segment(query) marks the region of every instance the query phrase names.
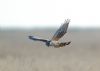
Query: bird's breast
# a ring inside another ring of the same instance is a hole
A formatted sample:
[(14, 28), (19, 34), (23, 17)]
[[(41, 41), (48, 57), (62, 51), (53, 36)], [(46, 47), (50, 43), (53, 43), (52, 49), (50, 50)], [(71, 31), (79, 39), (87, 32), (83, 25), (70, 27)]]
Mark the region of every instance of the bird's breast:
[(54, 46), (60, 44), (56, 41), (51, 41), (50, 44), (50, 46)]

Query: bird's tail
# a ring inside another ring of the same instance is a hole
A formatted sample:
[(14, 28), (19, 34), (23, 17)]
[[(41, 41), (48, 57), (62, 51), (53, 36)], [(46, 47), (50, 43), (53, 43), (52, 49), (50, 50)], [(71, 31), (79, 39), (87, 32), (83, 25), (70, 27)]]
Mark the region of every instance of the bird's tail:
[(59, 47), (62, 47), (70, 44), (72, 42), (70, 41), (68, 42), (63, 42), (59, 44)]
[(65, 45), (68, 45), (72, 42), (70, 41), (65, 43), (67, 44)]

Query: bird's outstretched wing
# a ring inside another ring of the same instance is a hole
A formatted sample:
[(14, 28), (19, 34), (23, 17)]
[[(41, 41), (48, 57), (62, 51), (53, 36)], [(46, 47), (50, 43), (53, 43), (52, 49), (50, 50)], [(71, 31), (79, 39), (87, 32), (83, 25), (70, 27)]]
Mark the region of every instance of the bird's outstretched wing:
[(65, 33), (67, 33), (67, 29), (70, 21), (70, 19), (66, 19), (68, 20), (65, 20), (64, 24), (62, 25), (61, 26), (56, 32), (52, 38), (52, 40), (57, 41), (63, 36), (64, 36)]
[(47, 40), (39, 38), (37, 38), (33, 36), (29, 36), (29, 39), (36, 41), (48, 42), (47, 41)]

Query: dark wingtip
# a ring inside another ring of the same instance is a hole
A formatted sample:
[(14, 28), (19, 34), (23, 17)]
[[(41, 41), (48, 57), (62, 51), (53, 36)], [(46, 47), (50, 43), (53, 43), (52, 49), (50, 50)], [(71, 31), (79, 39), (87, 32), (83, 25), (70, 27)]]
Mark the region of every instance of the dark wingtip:
[(28, 36), (30, 40), (33, 36)]
[(68, 23), (69, 23), (71, 19), (65, 19), (65, 22)]

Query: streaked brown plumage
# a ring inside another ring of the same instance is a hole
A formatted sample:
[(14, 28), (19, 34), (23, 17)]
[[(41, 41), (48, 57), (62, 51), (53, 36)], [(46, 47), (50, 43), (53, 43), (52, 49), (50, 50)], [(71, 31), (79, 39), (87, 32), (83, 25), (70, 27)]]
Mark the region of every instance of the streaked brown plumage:
[(57, 41), (62, 37), (63, 37), (65, 33), (67, 33), (68, 26), (70, 21), (68, 18), (67, 20), (65, 20), (64, 24), (60, 25), (62, 26), (57, 30), (52, 39), (52, 40)]
[(37, 38), (33, 36), (29, 36), (29, 40), (30, 39), (37, 41), (41, 41), (45, 42), (47, 46), (54, 46), (55, 48), (59, 48), (70, 44), (72, 42), (68, 41), (70, 42), (63, 42), (59, 43), (58, 40), (64, 36), (67, 32), (68, 27), (70, 20), (71, 19), (69, 19), (65, 20), (65, 21), (61, 26), (56, 32), (52, 38), (53, 39), (49, 40)]

